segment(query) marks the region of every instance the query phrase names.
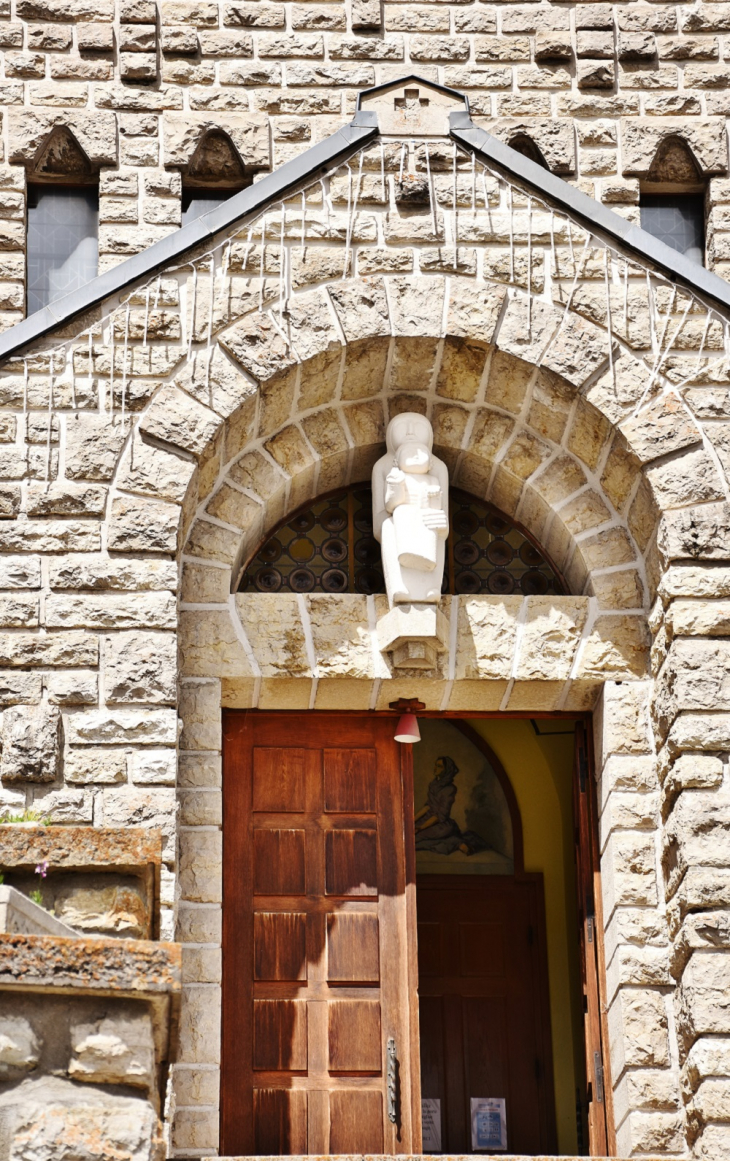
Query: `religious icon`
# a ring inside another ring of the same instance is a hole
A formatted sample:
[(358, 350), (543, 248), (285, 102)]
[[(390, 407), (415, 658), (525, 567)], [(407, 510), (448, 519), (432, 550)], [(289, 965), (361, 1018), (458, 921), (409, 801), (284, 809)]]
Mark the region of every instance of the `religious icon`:
[(420, 722), (422, 742), (414, 751), (415, 837), (417, 868), (420, 873), (466, 873), (511, 874), (514, 870), (511, 816), (503, 789), (487, 757), (469, 737), (446, 720), (426, 719)]

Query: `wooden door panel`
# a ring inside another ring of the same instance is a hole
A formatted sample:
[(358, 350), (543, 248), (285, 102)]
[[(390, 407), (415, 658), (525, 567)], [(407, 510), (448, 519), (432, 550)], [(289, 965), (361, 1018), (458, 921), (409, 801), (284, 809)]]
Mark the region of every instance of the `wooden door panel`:
[(325, 810), (329, 812), (352, 813), (374, 813), (376, 809), (376, 754), (374, 750), (363, 750), (325, 749), (323, 753), (324, 765)]
[(377, 915), (373, 913), (339, 913), (327, 915), (327, 936), (328, 948), (327, 957), (329, 982), (348, 982), (374, 983), (380, 980), (379, 961), (379, 924)]
[(254, 857), (254, 893), (258, 895), (304, 895), (306, 890), (305, 875), (305, 831), (296, 829), (280, 830), (256, 829), (253, 833)]
[(254, 1009), (254, 1036), (253, 1069), (263, 1071), (305, 1071), (307, 1067), (307, 1004), (302, 1000), (268, 999), (255, 999), (253, 1003)]
[(259, 912), (254, 915), (254, 979), (259, 980), (297, 981), (306, 979), (306, 914), (298, 912), (286, 913)]
[[(415, 887), (409, 754), (393, 741), (391, 720), (326, 714), (255, 714), (224, 712), (224, 815), (223, 994), (220, 1150), (226, 1154), (414, 1153), (420, 1146), (420, 1098), (415, 997)], [(400, 1103), (396, 1125), (386, 1115), (385, 1043), (391, 1036), (396, 1043), (400, 1083)]]
[(255, 747), (252, 758), (252, 809), (257, 812), (301, 812), (305, 809), (306, 777), (305, 765), (306, 752), (299, 748), (269, 747)]
[(486, 975), (491, 976), (503, 977), (505, 972), (504, 926), (501, 922), (481, 923), (458, 923), (459, 936), (460, 975), (482, 977)]
[(255, 1152), (260, 1155), (288, 1155), (306, 1154), (308, 1150), (307, 1135), (307, 1092), (302, 1090), (272, 1089), (256, 1089), (253, 1094), (254, 1140)]
[(329, 1005), (329, 1067), (330, 1071), (380, 1073), (382, 1069), (381, 1012), (380, 1001), (346, 999), (331, 1001)]
[(544, 927), (542, 923), (542, 882), (540, 876), (503, 877), (451, 876), (419, 877), (418, 893), (420, 981), (420, 1031), (423, 1093), (441, 1101), (442, 1151), (449, 1154), (471, 1153), (470, 1098), (503, 1098), (506, 1103), (509, 1154), (545, 1154), (555, 1150), (554, 1107)]
[(378, 894), (377, 853), (377, 835), (374, 829), (339, 829), (326, 832), (326, 867), (325, 890), (327, 895), (348, 896), (374, 896)]
[(383, 1115), (383, 1100), (380, 1091), (369, 1091), (341, 1089), (330, 1094), (330, 1154), (352, 1154), (358, 1152), (366, 1154), (382, 1154), (384, 1150)]

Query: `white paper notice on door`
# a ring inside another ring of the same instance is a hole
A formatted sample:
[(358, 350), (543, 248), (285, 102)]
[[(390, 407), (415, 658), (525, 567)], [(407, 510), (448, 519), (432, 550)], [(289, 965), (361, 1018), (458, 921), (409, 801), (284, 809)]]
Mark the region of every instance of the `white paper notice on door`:
[(436, 1098), (423, 1098), (421, 1102), (422, 1108), (422, 1148), (424, 1153), (437, 1153), (441, 1151), (441, 1100)]
[(473, 1152), (507, 1150), (506, 1106), (505, 1098), (477, 1098), (471, 1097), (471, 1125), (472, 1147)]

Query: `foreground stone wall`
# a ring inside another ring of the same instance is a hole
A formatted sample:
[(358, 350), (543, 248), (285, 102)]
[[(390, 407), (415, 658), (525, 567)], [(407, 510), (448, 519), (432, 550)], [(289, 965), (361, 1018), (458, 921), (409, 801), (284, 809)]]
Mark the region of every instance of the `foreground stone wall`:
[[(180, 1049), (169, 1111), (173, 1153), (189, 1157), (216, 1152), (220, 1019), (221, 705), (369, 709), (424, 691), (432, 707), (594, 710), (600, 791), (612, 1070), (621, 1152), (713, 1156), (730, 1130), (723, 1098), (730, 1028), (719, 1000), (726, 970), (725, 733), (725, 574), (729, 560), (727, 320), (632, 257), (611, 252), (571, 221), (436, 140), (425, 151), (394, 140), (376, 145), (325, 179), (200, 253), (6, 362), (0, 373), (0, 410), (7, 441), (0, 453), (0, 666), (2, 811), (31, 807), (61, 821), (162, 831), (161, 931), (184, 945)], [(497, 504), (545, 545), (576, 596), (543, 600), (460, 599), (448, 602), (449, 644), (437, 673), (394, 673), (376, 645), (379, 599), (298, 597), (278, 602), (234, 594), (244, 561), (278, 520), (321, 492), (368, 477), (389, 417), (404, 408), (428, 413), (453, 482)], [(426, 195), (414, 207), (400, 198), (405, 185)]]
[(25, 185), (41, 163), (44, 144), (54, 127), (69, 126), (98, 175), (100, 192), (100, 270), (105, 270), (180, 226), (182, 178), (206, 130), (221, 128), (228, 133), (250, 177), (288, 159), (329, 134), (352, 115), (357, 90), (413, 72), (469, 93), (475, 120), (507, 140), (522, 131), (531, 136), (550, 168), (636, 221), (640, 178), (645, 178), (660, 144), (677, 133), (689, 143), (704, 178), (711, 182), (709, 260), (722, 273), (728, 270), (727, 151), (728, 86), (727, 35), (730, 25), (725, 4), (649, 4), (641, 2), (588, 4), (441, 2), (265, 3), (253, 0), (61, 0), (4, 0), (0, 14), (2, 142), (0, 181), (0, 327), (20, 320), (24, 309)]

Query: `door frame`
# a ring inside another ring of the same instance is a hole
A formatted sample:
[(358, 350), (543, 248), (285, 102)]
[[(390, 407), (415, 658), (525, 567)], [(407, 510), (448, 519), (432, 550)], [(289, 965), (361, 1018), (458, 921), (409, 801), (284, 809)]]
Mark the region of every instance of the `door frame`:
[[(442, 718), (466, 723), (466, 719), (569, 720), (576, 722), (576, 753), (573, 776), (576, 852), (583, 869), (582, 883), (588, 884), (590, 905), (582, 907), (580, 896), (576, 903), (585, 1004), (592, 1017), (585, 1025), (584, 1040), (587, 1068), (586, 1085), (589, 1136), (588, 1151), (591, 1156), (615, 1156), (616, 1143), (608, 1032), (608, 1013), (596, 782), (591, 712), (552, 711), (438, 711), (417, 708), (415, 712), (422, 718)], [(334, 717), (364, 716), (397, 719), (401, 710), (343, 710), (223, 709), (223, 717), (248, 715), (289, 716), (295, 712)], [(406, 884), (409, 934), (416, 948), (416, 879), (414, 842), (406, 842)], [(403, 780), (405, 828), (414, 813), (413, 798), (412, 753), (408, 757), (408, 747), (402, 745), (401, 770), (408, 775)], [(418, 1049), (418, 970), (415, 956), (411, 954), (409, 987), (410, 1003), (409, 1017)], [(411, 1079), (413, 1127), (421, 1139), (420, 1074)], [(516, 799), (510, 785), (508, 800), (511, 812)], [(226, 999), (224, 987), (222, 999), (224, 1020)], [(225, 887), (223, 897), (223, 921), (225, 925)], [(226, 766), (224, 746), (223, 757), (223, 778)], [(509, 781), (500, 764), (500, 769), (509, 786)], [(222, 864), (225, 868), (225, 838)]]

